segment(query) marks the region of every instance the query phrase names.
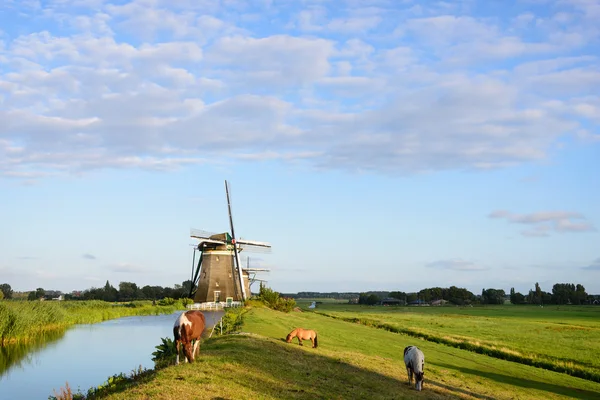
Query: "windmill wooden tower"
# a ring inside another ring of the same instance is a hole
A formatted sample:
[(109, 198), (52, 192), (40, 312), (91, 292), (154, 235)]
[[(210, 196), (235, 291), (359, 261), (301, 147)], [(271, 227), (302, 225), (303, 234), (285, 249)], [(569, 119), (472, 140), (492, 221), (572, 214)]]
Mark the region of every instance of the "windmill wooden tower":
[[(200, 240), (194, 251), (194, 257), (192, 265), (192, 287), (190, 293), (196, 303), (232, 301), (245, 301), (250, 295), (250, 275), (257, 270), (242, 269), (239, 253), (245, 250), (265, 252), (270, 251), (271, 245), (267, 243), (243, 239), (236, 240), (232, 216), (228, 182), (225, 180), (225, 185), (230, 225), (230, 232), (217, 234), (195, 229), (191, 229), (190, 237)], [(200, 253), (199, 259), (196, 266), (195, 260), (196, 250)]]

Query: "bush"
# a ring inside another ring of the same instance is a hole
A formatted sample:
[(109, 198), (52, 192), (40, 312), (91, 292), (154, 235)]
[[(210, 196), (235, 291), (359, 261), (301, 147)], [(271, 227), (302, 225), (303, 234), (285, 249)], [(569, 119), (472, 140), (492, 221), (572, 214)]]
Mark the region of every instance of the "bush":
[(194, 303), (193, 299), (189, 298), (181, 298), (181, 302), (184, 307), (186, 307)]
[(296, 305), (296, 301), (292, 298), (282, 298), (279, 293), (271, 289), (261, 285), (259, 295), (259, 299), (263, 301), (267, 307), (278, 311), (287, 312), (291, 312)]
[(225, 314), (222, 318), (222, 324), (223, 325), (219, 324), (215, 327), (215, 331), (219, 330), (218, 332), (220, 335), (234, 333), (240, 331), (243, 324), (243, 317), (247, 310), (243, 308), (228, 308)]
[(152, 360), (155, 364), (155, 369), (163, 368), (174, 363), (176, 356), (176, 350), (174, 341), (170, 337), (161, 338), (162, 344), (155, 346), (156, 350), (151, 354), (153, 355)]
[(172, 298), (168, 297), (166, 297), (158, 301), (158, 304), (161, 306), (171, 306), (175, 304), (176, 300)]

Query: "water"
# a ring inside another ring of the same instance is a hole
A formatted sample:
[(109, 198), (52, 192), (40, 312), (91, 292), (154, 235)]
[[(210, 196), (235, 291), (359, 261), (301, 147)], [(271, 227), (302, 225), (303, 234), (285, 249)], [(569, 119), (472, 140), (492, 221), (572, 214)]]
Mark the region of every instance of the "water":
[[(45, 347), (26, 356), (4, 371), (0, 377), (0, 400), (9, 399), (46, 399), (68, 383), (74, 393), (80, 390), (85, 394), (89, 388), (103, 384), (109, 376), (121, 373), (129, 374), (140, 367), (149, 369), (154, 367), (151, 354), (161, 342), (162, 337), (172, 337), (172, 329), (174, 321), (181, 311), (172, 314), (155, 316), (142, 316), (126, 317), (90, 325), (78, 325), (68, 330), (61, 339), (48, 343)], [(223, 315), (222, 311), (204, 312), (208, 327), (212, 327)]]

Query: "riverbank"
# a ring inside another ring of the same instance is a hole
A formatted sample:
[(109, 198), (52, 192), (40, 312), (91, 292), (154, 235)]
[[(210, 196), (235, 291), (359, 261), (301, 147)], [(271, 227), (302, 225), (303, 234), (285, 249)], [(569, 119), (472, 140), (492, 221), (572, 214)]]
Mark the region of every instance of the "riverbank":
[(63, 331), (74, 324), (90, 324), (123, 317), (133, 316), (169, 314), (178, 310), (182, 310), (186, 307), (181, 300), (163, 302), (159, 302), (154, 305), (152, 301), (138, 301), (123, 303), (111, 303), (97, 300), (89, 301), (8, 301), (0, 301), (0, 347), (18, 344), (24, 344), (37, 341), (50, 333)]
[[(109, 383), (94, 395), (87, 398), (120, 399), (178, 399), (191, 396), (198, 399), (231, 398), (290, 399), (337, 398), (403, 399), (421, 398), (436, 399), (600, 399), (600, 388), (597, 383), (562, 374), (430, 342), (372, 327), (330, 318), (311, 312), (283, 313), (264, 308), (252, 308), (244, 316), (243, 333), (216, 337), (203, 341), (198, 362), (147, 371), (138, 371), (130, 377), (113, 377)], [(417, 344), (426, 355), (425, 384), (422, 392), (417, 392), (407, 385), (402, 351), (404, 346)], [(301, 348), (296, 342), (289, 344), (284, 340), (287, 333), (297, 326), (314, 329), (319, 333), (319, 347), (313, 350), (307, 341)]]

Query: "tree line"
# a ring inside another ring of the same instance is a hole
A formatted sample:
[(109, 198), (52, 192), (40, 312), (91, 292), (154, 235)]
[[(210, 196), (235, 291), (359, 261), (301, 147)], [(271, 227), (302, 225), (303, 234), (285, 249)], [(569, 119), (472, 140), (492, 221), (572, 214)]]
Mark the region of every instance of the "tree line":
[(471, 304), (477, 302), (477, 296), (465, 288), (459, 288), (455, 286), (451, 286), (447, 288), (436, 287), (423, 289), (418, 292), (405, 292), (401, 291), (381, 292), (377, 292), (373, 291), (360, 293), (358, 300), (358, 304), (365, 304), (370, 305), (377, 304), (387, 298), (391, 298), (399, 300), (401, 304), (422, 303), (428, 303), (437, 300), (444, 300), (457, 305)]
[[(299, 292), (295, 294), (282, 294), (282, 296), (296, 299), (303, 298), (326, 298), (347, 299), (351, 302), (371, 305), (380, 303), (387, 298), (398, 299), (400, 304), (421, 303), (429, 303), (436, 300), (444, 300), (456, 305), (481, 304), (504, 304), (507, 299), (513, 304), (528, 304), (533, 305), (556, 304), (592, 304), (595, 300), (600, 301), (600, 296), (589, 295), (582, 284), (562, 283), (553, 284), (552, 292), (544, 292), (536, 281), (534, 288), (526, 295), (515, 291), (514, 286), (510, 291), (510, 295), (506, 295), (504, 289), (483, 288), (481, 295), (476, 295), (466, 289), (453, 286), (446, 288), (436, 287), (423, 289), (418, 292), (388, 291), (348, 292)], [(98, 288), (93, 287), (82, 291), (75, 291), (65, 294), (59, 291), (39, 288), (33, 291), (16, 294), (8, 283), (0, 284), (0, 299), (7, 299), (16, 298), (34, 300), (55, 298), (62, 295), (65, 300), (101, 300), (113, 302), (118, 301), (147, 300), (159, 300), (167, 297), (175, 299), (188, 297), (192, 284), (191, 280), (187, 280), (180, 284), (176, 284), (172, 287), (152, 286), (148, 285), (141, 287), (131, 282), (120, 282), (117, 289), (107, 281), (104, 287)]]
[(585, 304), (590, 304), (597, 300), (597, 296), (589, 295), (586, 291), (584, 286), (580, 284), (564, 283), (557, 283), (553, 285), (551, 293), (543, 291), (538, 283), (536, 282), (534, 289), (530, 289), (527, 295), (516, 292), (514, 288), (511, 288), (510, 295), (510, 302), (513, 304), (533, 304), (537, 305), (552, 304), (560, 305), (569, 304), (574, 304), (578, 305)]
[(152, 286), (148, 285), (141, 287), (134, 283), (130, 282), (120, 282), (117, 289), (107, 280), (104, 287), (98, 288), (93, 287), (82, 291), (74, 291), (70, 293), (65, 293), (55, 290), (47, 290), (40, 288), (29, 292), (15, 293), (12, 289), (10, 284), (4, 283), (0, 285), (0, 299), (11, 299), (15, 298), (31, 300), (49, 300), (62, 295), (65, 300), (102, 300), (112, 302), (121, 301), (144, 300), (159, 300), (165, 298), (179, 299), (188, 297), (192, 286), (192, 280), (183, 281), (181, 285), (176, 284), (172, 287)]
[(517, 292), (512, 288), (508, 297), (503, 289), (484, 288), (479, 296), (466, 289), (453, 286), (446, 288), (436, 287), (423, 289), (418, 292), (407, 293), (400, 291), (393, 291), (389, 292), (373, 291), (359, 293), (357, 303), (370, 305), (379, 304), (387, 298), (398, 299), (400, 304), (411, 304), (428, 303), (438, 300), (444, 300), (452, 304), (458, 305), (481, 304), (503, 304), (509, 300), (513, 304), (529, 304), (533, 305), (554, 304), (558, 305), (569, 304), (592, 304), (595, 300), (600, 302), (600, 296), (596, 296), (587, 294), (583, 285), (568, 283), (558, 283), (553, 286), (551, 293), (542, 291), (537, 282), (535, 288), (529, 291), (528, 296)]

